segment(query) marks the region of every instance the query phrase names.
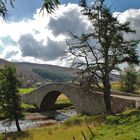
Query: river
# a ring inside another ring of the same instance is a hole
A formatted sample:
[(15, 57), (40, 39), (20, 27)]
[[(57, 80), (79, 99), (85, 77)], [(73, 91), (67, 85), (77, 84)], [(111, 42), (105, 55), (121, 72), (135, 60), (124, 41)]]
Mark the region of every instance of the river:
[[(30, 117), (25, 117), (25, 119), (19, 121), (21, 129), (24, 130), (26, 130), (30, 128), (33, 128), (45, 125), (49, 124), (47, 125), (49, 125), (53, 124), (57, 122), (62, 122), (66, 120), (70, 117), (76, 114), (76, 111), (73, 109), (69, 109), (71, 110), (60, 110), (48, 112), (36, 113), (31, 113), (32, 118)], [(16, 127), (14, 120), (9, 126), (8, 123), (5, 123), (3, 124), (4, 121), (0, 121), (0, 133), (15, 132), (17, 130)], [(40, 115), (37, 115), (38, 114)], [(38, 117), (35, 117), (36, 116)]]

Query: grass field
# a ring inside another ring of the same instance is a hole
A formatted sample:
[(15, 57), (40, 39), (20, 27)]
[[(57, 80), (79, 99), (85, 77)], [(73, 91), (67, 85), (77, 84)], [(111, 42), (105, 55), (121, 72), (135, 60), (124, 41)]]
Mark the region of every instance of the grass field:
[[(20, 95), (25, 94), (34, 90), (36, 88), (21, 88), (20, 87), (19, 92)], [(29, 105), (24, 103), (22, 103), (22, 107), (25, 111), (30, 109), (34, 109), (35, 107), (33, 105)], [(25, 114), (26, 114), (26, 113), (25, 112)]]
[(36, 88), (20, 88), (19, 91), (20, 94), (24, 94), (32, 91)]
[[(113, 116), (108, 116), (105, 118), (102, 116), (95, 116), (91, 117), (83, 116), (76, 116), (68, 120), (64, 124), (60, 124), (33, 129), (19, 133), (14, 133), (10, 134), (6, 134), (7, 140), (73, 140), (73, 135), (75, 138), (75, 140), (84, 140), (83, 136), (81, 132), (82, 131), (85, 135), (87, 140), (140, 140), (140, 110), (129, 110), (119, 115)], [(0, 135), (0, 140), (4, 140), (5, 135)], [(87, 126), (89, 126), (92, 131), (95, 135), (91, 135), (91, 133)]]
[[(121, 91), (122, 89), (121, 90), (121, 86), (120, 82), (116, 81), (117, 82), (111, 82), (111, 89), (116, 90), (117, 90)], [(140, 94), (140, 86), (136, 88), (134, 92), (137, 94)]]
[[(83, 138), (80, 131), (83, 130), (88, 138), (90, 133), (87, 130), (86, 126), (82, 125), (78, 125), (80, 126), (67, 127), (63, 126), (53, 126), (46, 128), (45, 127), (41, 128), (34, 129), (24, 132), (11, 134), (7, 135), (7, 140), (72, 140), (74, 135), (76, 138), (76, 140), (82, 140)], [(1, 140), (4, 140), (3, 137), (4, 136), (0, 136)]]
[(71, 101), (63, 94), (61, 94), (58, 98), (57, 97), (56, 104), (60, 104), (67, 103), (71, 103)]
[(121, 86), (119, 82), (117, 81), (115, 82), (111, 82), (111, 89), (116, 90), (121, 90)]
[(140, 140), (140, 111), (136, 110), (130, 110), (132, 111), (127, 111), (124, 113), (120, 115), (116, 116), (108, 116), (107, 119), (107, 124), (104, 124), (96, 133), (95, 138), (94, 136), (93, 140)]

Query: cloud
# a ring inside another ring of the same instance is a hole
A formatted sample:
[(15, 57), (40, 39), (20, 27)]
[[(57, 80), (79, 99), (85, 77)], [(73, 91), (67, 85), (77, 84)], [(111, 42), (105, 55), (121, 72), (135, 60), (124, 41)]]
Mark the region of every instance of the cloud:
[[(44, 11), (44, 15), (40, 14), (39, 15), (40, 9), (38, 9), (31, 19), (26, 19), (18, 21), (1, 22), (0, 25), (0, 32), (1, 30), (0, 39), (0, 57), (8, 60), (15, 61), (23, 61), (39, 63), (45, 63), (61, 65), (66, 65), (68, 64), (67, 60), (61, 60), (61, 57), (65, 56), (66, 43), (65, 45), (66, 40), (70, 40), (70, 35), (69, 33), (71, 32), (78, 35), (84, 32), (87, 32), (92, 29), (91, 25), (87, 18), (88, 17), (83, 16), (80, 11), (82, 9), (76, 4), (69, 4), (65, 5), (62, 5), (57, 9), (55, 13), (51, 15), (49, 15), (45, 12)], [(119, 12), (114, 13), (114, 16), (118, 16), (117, 17), (120, 22), (130, 21), (131, 23), (131, 27), (136, 30), (136, 34), (132, 36), (127, 36), (129, 37), (127, 38), (132, 37), (136, 39), (140, 39), (140, 9), (130, 9), (122, 13), (117, 13)]]
[(82, 9), (77, 5), (75, 4), (69, 4), (66, 6), (59, 7), (61, 8), (57, 17), (55, 17), (55, 16), (51, 18), (49, 23), (48, 24), (48, 28), (51, 29), (54, 35), (57, 36), (61, 34), (69, 35), (67, 34), (71, 33), (76, 34), (80, 34), (84, 32), (88, 32), (86, 31), (90, 29), (90, 23), (87, 18), (87, 17), (82, 15), (81, 12)]
[(1, 41), (3, 44), (3, 46), (8, 45), (16, 45), (16, 42), (12, 40), (14, 39), (11, 38), (11, 36), (4, 36), (6, 37), (1, 37)]
[(42, 60), (47, 61), (58, 59), (60, 56), (64, 56), (65, 55), (64, 52), (64, 43), (60, 42), (59, 43), (56, 41), (52, 41), (51, 39), (47, 39), (47, 44), (45, 45), (43, 45), (43, 41), (38, 41), (34, 38), (32, 34), (26, 34), (21, 36), (18, 42), (23, 57), (26, 56), (34, 57)]
[[(69, 39), (69, 32), (75, 33), (79, 34), (88, 30), (89, 30), (90, 24), (86, 17), (81, 15), (80, 8), (77, 4), (69, 4), (67, 5), (62, 5), (56, 10), (55, 14), (51, 15), (44, 13), (44, 15), (40, 14), (39, 16), (40, 9), (37, 10), (32, 19), (25, 19), (18, 22), (11, 21), (7, 23), (5, 22), (1, 23), (0, 28), (1, 32), (0, 36), (1, 44), (3, 43), (4, 45), (1, 57), (8, 60), (20, 61), (24, 61), (28, 60), (31, 61), (58, 64), (59, 62), (61, 57), (65, 56), (64, 52), (66, 48), (66, 39)], [(64, 61), (63, 64), (67, 64)], [(12, 45), (14, 47), (9, 47)], [(18, 47), (18, 52), (17, 50)]]
[(140, 40), (140, 9), (131, 9), (127, 10), (124, 12), (123, 13), (117, 12), (114, 13), (114, 16), (117, 16), (118, 19), (121, 23), (130, 22), (130, 25), (131, 29), (136, 31), (136, 33), (135, 34), (131, 34), (127, 35), (127, 38), (131, 39), (129, 38), (131, 38)]
[(9, 46), (7, 47), (4, 49), (3, 49), (1, 57), (6, 59), (7, 60), (13, 60), (13, 58), (18, 59), (20, 57), (21, 53), (20, 49), (17, 47), (13, 46)]
[[(126, 34), (125, 37), (127, 39), (131, 39), (140, 40), (140, 9), (129, 9), (122, 13), (118, 12), (114, 13), (114, 16), (117, 16), (118, 20), (122, 23), (126, 22), (130, 22), (130, 28), (133, 30), (135, 30), (135, 33), (133, 34)], [(140, 43), (139, 43), (137, 48), (137, 52), (140, 57)]]

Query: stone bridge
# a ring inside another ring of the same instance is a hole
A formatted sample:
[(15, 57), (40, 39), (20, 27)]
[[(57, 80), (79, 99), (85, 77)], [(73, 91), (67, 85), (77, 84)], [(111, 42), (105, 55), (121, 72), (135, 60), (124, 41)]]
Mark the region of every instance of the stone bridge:
[[(33, 91), (28, 93), (21, 96), (21, 98), (25, 103), (34, 105), (38, 107), (41, 111), (48, 110), (52, 109), (54, 106), (58, 96), (62, 93), (67, 96), (74, 106), (77, 112), (78, 113), (83, 114), (87, 114), (91, 115), (100, 113), (105, 112), (105, 107), (103, 97), (104, 96), (100, 93), (95, 93), (97, 92), (91, 93), (87, 92), (86, 90), (81, 88), (80, 86), (76, 85), (60, 83), (49, 83), (51, 84), (47, 84)], [(111, 97), (113, 110), (116, 114), (116, 112), (120, 112), (126, 109), (127, 108), (134, 108), (140, 102), (140, 98), (139, 100), (133, 99), (125, 99), (126, 96), (120, 96), (122, 95), (116, 96), (112, 95), (114, 96)]]

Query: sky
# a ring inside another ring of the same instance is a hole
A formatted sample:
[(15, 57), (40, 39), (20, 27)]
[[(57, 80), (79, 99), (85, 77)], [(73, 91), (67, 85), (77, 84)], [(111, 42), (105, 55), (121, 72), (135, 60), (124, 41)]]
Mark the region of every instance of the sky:
[[(73, 33), (78, 34), (89, 31), (92, 28), (87, 18), (81, 14), (81, 8), (77, 5), (78, 1), (74, 0), (61, 0), (61, 6), (56, 10), (55, 14), (49, 15), (44, 11), (44, 14), (40, 13), (40, 9), (42, 5), (42, 0), (15, 0), (13, 9), (9, 4), (8, 7), (8, 13), (6, 21), (0, 20), (0, 58), (2, 58), (11, 61), (40, 63), (44, 63), (58, 65), (67, 66), (69, 65), (68, 61), (63, 60), (60, 58), (65, 57), (66, 41), (70, 39), (69, 31)], [(140, 0), (106, 0), (106, 4), (110, 7), (114, 15), (117, 15), (119, 22), (131, 21), (131, 27), (137, 31), (133, 37), (136, 39), (140, 39)], [(88, 3), (93, 1), (89, 0)]]

